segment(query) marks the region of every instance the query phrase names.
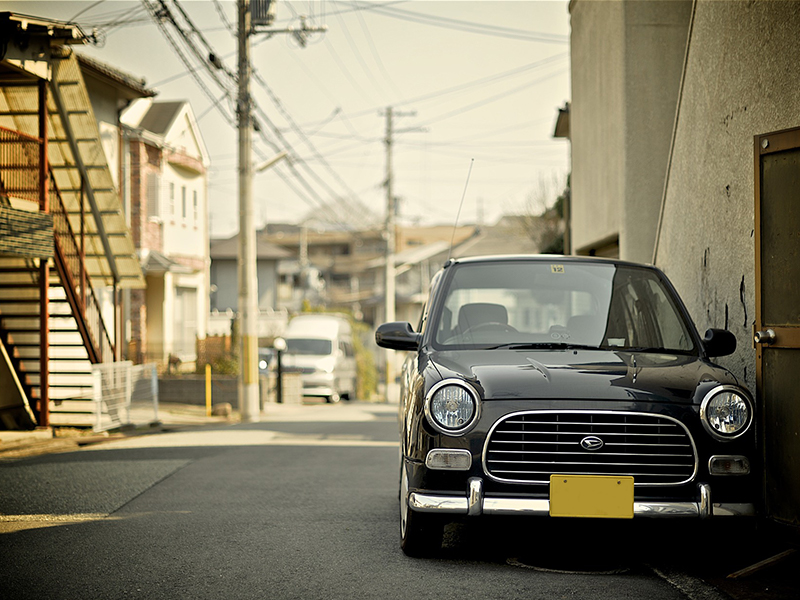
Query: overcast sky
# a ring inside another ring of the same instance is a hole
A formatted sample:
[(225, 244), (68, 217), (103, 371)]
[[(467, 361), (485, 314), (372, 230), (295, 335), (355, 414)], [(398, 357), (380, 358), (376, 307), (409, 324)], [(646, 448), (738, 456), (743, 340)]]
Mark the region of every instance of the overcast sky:
[[(453, 224), (464, 196), (459, 223), (494, 222), (503, 214), (542, 210), (542, 202), (552, 202), (567, 178), (568, 142), (552, 138), (558, 108), (569, 100), (569, 15), (566, 1), (441, 0), (278, 1), (274, 29), (297, 28), (303, 15), (309, 25), (327, 26), (327, 32), (311, 35), (303, 48), (292, 35), (281, 33), (251, 37), (254, 69), (253, 91), (262, 132), (255, 136), (254, 160), (259, 163), (285, 148), (295, 159), (297, 176), (285, 163), (255, 176), (254, 198), (260, 226), (265, 222), (299, 222), (311, 214), (328, 215), (323, 207), (336, 197), (350, 222), (363, 226), (385, 217), (386, 191), (385, 111), (389, 106), (402, 115), (395, 118), (394, 187), (402, 223)], [(2, 10), (77, 22), (88, 34), (96, 28), (99, 44), (78, 49), (140, 79), (159, 92), (156, 100), (190, 100), (211, 157), (209, 195), (212, 236), (226, 237), (238, 229), (237, 194), (237, 142), (234, 111), (235, 85), (218, 70), (217, 77), (229, 91), (217, 85), (174, 27), (166, 26), (177, 50), (150, 16), (146, 4), (159, 5), (158, 0), (48, 1), (2, 2)], [(200, 47), (208, 44), (232, 73), (236, 73), (235, 0), (163, 0), (184, 29), (197, 28), (186, 38)], [(190, 75), (181, 53), (196, 75)]]

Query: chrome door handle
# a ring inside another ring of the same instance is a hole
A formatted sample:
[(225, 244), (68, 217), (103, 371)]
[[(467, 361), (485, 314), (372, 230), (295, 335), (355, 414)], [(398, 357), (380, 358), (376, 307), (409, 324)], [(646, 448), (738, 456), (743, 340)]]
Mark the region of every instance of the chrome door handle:
[(771, 329), (768, 329), (763, 331), (757, 331), (754, 335), (754, 340), (755, 344), (761, 344), (770, 345), (776, 341), (776, 336), (775, 331)]

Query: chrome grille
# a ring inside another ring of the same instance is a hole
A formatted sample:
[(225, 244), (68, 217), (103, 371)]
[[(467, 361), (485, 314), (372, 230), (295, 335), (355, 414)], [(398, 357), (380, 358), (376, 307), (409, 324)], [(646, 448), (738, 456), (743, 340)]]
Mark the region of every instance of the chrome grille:
[[(511, 414), (498, 421), (489, 433), (484, 452), (484, 469), (488, 475), (497, 480), (516, 483), (549, 483), (550, 474), (633, 475), (636, 486), (663, 486), (683, 484), (692, 480), (696, 472), (697, 456), (693, 440), (684, 425), (670, 417), (641, 413), (610, 411), (536, 411)], [(583, 449), (581, 441), (592, 437), (602, 439), (602, 447), (593, 451)]]

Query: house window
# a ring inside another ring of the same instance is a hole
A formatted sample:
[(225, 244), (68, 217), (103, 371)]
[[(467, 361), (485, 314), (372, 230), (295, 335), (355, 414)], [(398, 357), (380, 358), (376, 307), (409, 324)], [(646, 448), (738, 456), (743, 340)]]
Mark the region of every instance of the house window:
[(197, 223), (199, 219), (198, 218), (198, 195), (197, 191), (193, 191), (193, 219), (195, 223)]
[(152, 219), (155, 219), (161, 217), (160, 208), (160, 176), (156, 173), (148, 173), (146, 180), (147, 189), (146, 193), (147, 209), (147, 216)]
[(172, 216), (175, 214), (175, 184), (171, 182), (169, 185), (169, 215)]
[(181, 207), (182, 213), (182, 218), (185, 220), (187, 216), (187, 191), (186, 186), (182, 186), (181, 190), (182, 194), (182, 209)]

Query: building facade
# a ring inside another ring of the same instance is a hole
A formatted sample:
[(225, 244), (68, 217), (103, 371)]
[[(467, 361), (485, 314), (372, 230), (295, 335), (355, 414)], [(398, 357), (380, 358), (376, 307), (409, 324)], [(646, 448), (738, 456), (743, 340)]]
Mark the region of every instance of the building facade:
[(800, 315), (797, 302), (800, 273), (800, 95), (794, 76), (800, 56), (800, 6), (799, 2), (631, 1), (600, 2), (573, 0), (571, 4), (572, 90), (570, 124), (572, 163), (572, 249), (577, 254), (617, 255), (624, 259), (654, 263), (665, 271), (678, 290), (701, 332), (710, 327), (730, 329), (738, 339), (737, 353), (719, 360), (756, 394), (764, 467), (764, 512), (775, 521), (800, 529), (800, 465), (794, 457), (800, 455), (800, 398), (792, 379), (800, 364)]
[(130, 317), (128, 353), (135, 362), (178, 363), (189, 366), (196, 360), (196, 340), (206, 336), (210, 294), (209, 271), (209, 234), (207, 196), (209, 157), (190, 106), (186, 101), (157, 102), (147, 100), (132, 104), (123, 115), (125, 145), (122, 152), (122, 170), (130, 205), (131, 228), (146, 280), (146, 289), (131, 293), (128, 307)]

